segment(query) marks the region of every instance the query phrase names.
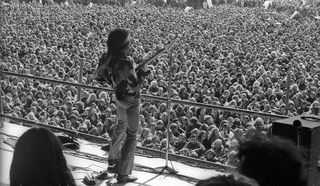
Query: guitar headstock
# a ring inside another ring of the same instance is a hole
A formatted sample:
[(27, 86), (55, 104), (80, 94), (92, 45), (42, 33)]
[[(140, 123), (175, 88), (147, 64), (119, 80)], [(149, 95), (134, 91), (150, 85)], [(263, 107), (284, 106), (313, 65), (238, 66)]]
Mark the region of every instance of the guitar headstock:
[(161, 50), (167, 51), (171, 49), (177, 41), (178, 39), (178, 37), (175, 37), (172, 42), (164, 46), (165, 47)]

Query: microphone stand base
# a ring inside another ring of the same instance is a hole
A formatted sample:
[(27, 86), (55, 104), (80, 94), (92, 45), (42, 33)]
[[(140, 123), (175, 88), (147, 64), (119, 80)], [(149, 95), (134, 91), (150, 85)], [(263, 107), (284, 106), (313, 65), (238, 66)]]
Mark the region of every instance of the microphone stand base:
[(173, 174), (177, 174), (178, 172), (178, 171), (170, 167), (166, 166), (162, 167), (159, 167), (155, 168), (156, 171), (160, 173)]

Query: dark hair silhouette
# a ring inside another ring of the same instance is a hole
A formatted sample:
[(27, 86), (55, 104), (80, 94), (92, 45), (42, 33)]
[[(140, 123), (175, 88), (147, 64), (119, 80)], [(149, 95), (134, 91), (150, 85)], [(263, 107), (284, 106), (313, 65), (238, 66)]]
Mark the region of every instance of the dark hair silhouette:
[(273, 137), (269, 140), (263, 139), (262, 137), (255, 135), (252, 140), (246, 141), (240, 144), (239, 151), (238, 155), (241, 162), (239, 168), (239, 172), (245, 175), (254, 179), (262, 186), (281, 186), (285, 185), (296, 186), (305, 186), (306, 184), (304, 165), (302, 159), (298, 153), (297, 149), (294, 144), (290, 141), (277, 137)]
[[(109, 67), (112, 69), (116, 68), (115, 67), (115, 64), (122, 58), (125, 56), (124, 51), (126, 49), (129, 47), (129, 40), (127, 39), (129, 35), (129, 33), (127, 30), (118, 28), (110, 32), (108, 36), (107, 44), (108, 50), (106, 54), (107, 55), (103, 55), (99, 62), (99, 66), (105, 61), (110, 60), (108, 67)], [(118, 75), (112, 74), (115, 76), (117, 76)], [(117, 70), (115, 70), (113, 71), (117, 72)]]
[(74, 186), (75, 184), (73, 177), (70, 172), (67, 166), (65, 158), (62, 152), (62, 148), (60, 142), (54, 134), (48, 130), (43, 128), (31, 128), (22, 135), (19, 139), (16, 144), (12, 162), (10, 172), (10, 185), (13, 186)]
[(120, 52), (124, 49), (125, 49), (129, 46), (129, 42), (126, 41), (127, 38), (129, 34), (129, 32), (124, 29), (116, 29), (112, 31), (111, 31), (108, 36), (107, 44), (108, 48), (108, 52), (110, 52), (114, 55), (115, 55)]
[(248, 178), (245, 176), (238, 174), (233, 174), (229, 175), (221, 175), (209, 178), (209, 179), (199, 181), (196, 185), (197, 186), (260, 186), (252, 179)]

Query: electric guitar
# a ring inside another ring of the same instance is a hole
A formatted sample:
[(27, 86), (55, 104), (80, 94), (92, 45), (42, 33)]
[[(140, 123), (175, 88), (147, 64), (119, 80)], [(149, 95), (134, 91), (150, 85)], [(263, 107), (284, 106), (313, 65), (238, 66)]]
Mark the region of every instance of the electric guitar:
[[(108, 69), (108, 63), (106, 58), (107, 56), (105, 53), (100, 60), (105, 61), (99, 66), (98, 67), (96, 73), (96, 79), (100, 82), (107, 82), (111, 84), (112, 80), (110, 78), (109, 79), (107, 74), (111, 74), (111, 69)], [(165, 52), (171, 49), (174, 45), (178, 39), (178, 37), (176, 37), (172, 42), (164, 46), (164, 48), (163, 48), (151, 57), (148, 59), (138, 64), (138, 65), (136, 69), (138, 72), (143, 66), (148, 64), (157, 58)]]

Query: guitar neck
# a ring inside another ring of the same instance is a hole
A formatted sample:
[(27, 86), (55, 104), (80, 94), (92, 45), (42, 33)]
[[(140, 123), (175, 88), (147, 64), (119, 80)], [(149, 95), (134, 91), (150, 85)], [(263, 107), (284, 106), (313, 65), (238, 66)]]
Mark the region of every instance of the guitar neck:
[(154, 55), (147, 60), (142, 62), (143, 63), (139, 64), (138, 68), (140, 68), (145, 65), (149, 63), (160, 56), (162, 54), (167, 51), (171, 49), (174, 44), (176, 43), (177, 39), (176, 37), (172, 43), (167, 45), (162, 49), (159, 51)]
[(148, 59), (139, 64), (138, 68), (140, 68), (145, 65), (149, 63), (157, 58), (167, 50), (161, 50), (154, 55)]

